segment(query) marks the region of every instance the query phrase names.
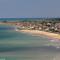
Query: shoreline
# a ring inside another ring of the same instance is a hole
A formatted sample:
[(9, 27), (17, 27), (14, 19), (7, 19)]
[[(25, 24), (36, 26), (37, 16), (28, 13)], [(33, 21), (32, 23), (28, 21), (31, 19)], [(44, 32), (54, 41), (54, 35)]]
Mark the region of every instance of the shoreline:
[[(33, 30), (16, 30), (19, 32), (31, 34), (34, 36), (38, 36), (43, 35), (50, 38), (59, 39), (60, 41), (60, 35), (55, 33), (45, 32), (45, 31)], [(14, 25), (15, 27), (15, 22), (14, 24), (12, 23), (4, 23), (0, 22), (0, 24), (4, 24), (7, 25), (5, 24), (10, 25)]]
[(35, 30), (18, 30), (19, 32), (31, 34), (37, 36), (43, 35), (50, 38), (59, 39), (60, 41), (60, 35), (58, 34), (48, 32)]

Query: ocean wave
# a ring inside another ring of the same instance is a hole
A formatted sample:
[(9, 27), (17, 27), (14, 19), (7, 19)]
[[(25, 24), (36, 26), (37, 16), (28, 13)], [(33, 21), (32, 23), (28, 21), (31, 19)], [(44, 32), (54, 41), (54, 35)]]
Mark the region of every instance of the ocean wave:
[(0, 52), (4, 52), (15, 51), (54, 51), (52, 52), (57, 51), (59, 51), (60, 53), (60, 47), (58, 46), (46, 46), (34, 47), (6, 47), (2, 46), (4, 47), (0, 46)]

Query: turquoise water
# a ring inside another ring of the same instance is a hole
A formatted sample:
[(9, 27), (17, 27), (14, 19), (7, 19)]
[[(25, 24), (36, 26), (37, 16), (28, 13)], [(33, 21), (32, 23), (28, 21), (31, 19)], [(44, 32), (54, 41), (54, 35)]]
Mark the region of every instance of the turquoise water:
[(0, 18), (0, 21), (29, 21), (36, 20), (34, 21), (38, 20), (42, 20), (41, 19), (43, 20), (45, 18)]
[[(60, 42), (51, 42), (49, 37), (43, 36), (33, 36), (33, 35), (20, 32), (15, 31), (14, 26), (11, 27), (11, 26), (4, 25), (0, 25), (0, 59), (5, 60), (51, 60), (55, 59), (56, 60), (60, 60), (60, 48), (57, 48), (55, 47), (60, 46)], [(11, 29), (12, 28), (14, 29)]]

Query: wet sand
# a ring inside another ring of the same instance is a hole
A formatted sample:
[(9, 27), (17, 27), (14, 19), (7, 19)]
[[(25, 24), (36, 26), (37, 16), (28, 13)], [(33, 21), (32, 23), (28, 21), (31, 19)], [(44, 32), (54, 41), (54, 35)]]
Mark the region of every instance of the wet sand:
[(60, 40), (60, 35), (58, 34), (48, 32), (35, 30), (18, 30), (21, 32), (30, 34), (38, 36), (41, 35), (45, 35), (45, 36), (53, 38), (58, 39)]

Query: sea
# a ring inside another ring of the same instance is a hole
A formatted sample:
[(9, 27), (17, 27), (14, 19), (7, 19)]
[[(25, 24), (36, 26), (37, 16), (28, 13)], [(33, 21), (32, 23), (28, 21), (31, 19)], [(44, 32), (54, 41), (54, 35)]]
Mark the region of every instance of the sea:
[(0, 25), (0, 60), (60, 60), (60, 41), (52, 38), (41, 35), (39, 36), (34, 35), (21, 32), (17, 31), (16, 32), (16, 27), (14, 26), (9, 25), (5, 24), (7, 25), (3, 24), (5, 25), (1, 24)]

